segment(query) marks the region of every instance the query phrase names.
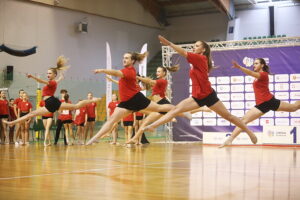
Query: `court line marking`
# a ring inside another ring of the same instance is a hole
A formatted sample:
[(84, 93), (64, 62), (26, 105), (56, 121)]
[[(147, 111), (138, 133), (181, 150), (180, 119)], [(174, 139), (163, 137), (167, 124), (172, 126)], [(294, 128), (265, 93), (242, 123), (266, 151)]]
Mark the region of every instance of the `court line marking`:
[(115, 169), (125, 167), (123, 166), (119, 166), (117, 167), (113, 167), (97, 169), (80, 170), (66, 172), (56, 173), (41, 174), (26, 176), (9, 177), (5, 178), (0, 178), (0, 180), (8, 180), (17, 179), (28, 178), (37, 177), (46, 176), (59, 175), (68, 174), (77, 173), (90, 172), (97, 171), (101, 171), (109, 169)]

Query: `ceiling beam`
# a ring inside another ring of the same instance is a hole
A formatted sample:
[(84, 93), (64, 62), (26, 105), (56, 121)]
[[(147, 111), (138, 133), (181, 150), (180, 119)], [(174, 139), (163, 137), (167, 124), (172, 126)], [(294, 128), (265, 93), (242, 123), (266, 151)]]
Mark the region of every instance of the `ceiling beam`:
[(170, 0), (168, 1), (164, 1), (159, 3), (163, 6), (170, 6), (184, 4), (190, 3), (205, 2), (209, 0)]
[(149, 11), (156, 20), (162, 25), (168, 25), (168, 23), (166, 19), (165, 12), (163, 7), (160, 3), (155, 0), (137, 0), (144, 8), (145, 10)]
[(210, 0), (211, 3), (221, 12), (227, 15), (230, 20), (234, 19), (235, 17), (235, 12), (233, 0)]

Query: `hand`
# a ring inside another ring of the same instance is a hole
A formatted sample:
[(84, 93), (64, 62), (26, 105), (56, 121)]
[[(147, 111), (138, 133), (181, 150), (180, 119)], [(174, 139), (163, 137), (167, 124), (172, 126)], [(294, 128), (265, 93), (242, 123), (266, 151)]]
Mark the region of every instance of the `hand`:
[(34, 77), (30, 74), (26, 74), (27, 78), (31, 78)]
[(171, 42), (167, 40), (167, 39), (160, 35), (159, 34), (158, 39), (159, 39), (161, 44), (168, 46), (172, 43)]
[(233, 60), (232, 63), (233, 64), (232, 68), (235, 68), (240, 69), (241, 67), (237, 62)]
[(99, 73), (103, 73), (104, 71), (104, 69), (96, 69), (92, 71), (96, 74)]

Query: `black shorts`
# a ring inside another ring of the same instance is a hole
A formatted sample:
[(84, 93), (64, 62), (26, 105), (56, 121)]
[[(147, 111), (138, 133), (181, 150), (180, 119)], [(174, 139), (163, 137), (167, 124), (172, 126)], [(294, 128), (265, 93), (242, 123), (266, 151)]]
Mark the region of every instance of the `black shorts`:
[[(161, 99), (161, 100), (156, 103), (162, 105), (165, 104), (172, 104), (165, 98)], [(159, 112), (159, 113), (164, 115), (165, 114), (168, 112)]]
[(50, 117), (44, 116), (42, 116), (43, 121), (45, 119), (54, 118), (52, 117), (48, 116)]
[(88, 117), (87, 121), (90, 122), (94, 122), (95, 120), (95, 118), (92, 118)]
[(22, 117), (28, 114), (30, 112), (21, 112), (20, 115), (20, 117)]
[(206, 106), (208, 107), (212, 106), (219, 101), (219, 98), (218, 98), (216, 93), (213, 89), (213, 92), (206, 97), (202, 99), (198, 99), (194, 97), (192, 97), (196, 102), (199, 106), (200, 107)]
[(123, 125), (126, 126), (133, 126), (133, 121), (123, 121)]
[(143, 118), (143, 116), (136, 116), (136, 120), (142, 120)]
[(0, 115), (0, 119), (4, 118), (8, 118), (8, 115)]
[(73, 121), (71, 120), (65, 120), (61, 122), (63, 123), (61, 124), (66, 124), (73, 123)]
[(132, 97), (132, 98), (127, 101), (124, 101), (119, 104), (118, 103), (118, 107), (123, 108), (136, 112), (140, 110), (142, 110), (148, 107), (151, 102), (148, 98), (147, 98), (140, 92), (139, 92)]
[(85, 123), (84, 121), (83, 123), (82, 123), (76, 126), (80, 126), (83, 127)]
[(281, 101), (277, 99), (273, 96), (273, 98), (272, 98), (268, 101), (262, 103), (258, 105), (255, 105), (255, 107), (263, 113), (266, 113), (271, 110), (275, 111), (279, 108), (280, 104)]
[(45, 100), (45, 106), (48, 111), (52, 113), (53, 113), (58, 110), (59, 110), (59, 109), (61, 105), (61, 104), (60, 100), (56, 98), (53, 96), (49, 97), (49, 98)]

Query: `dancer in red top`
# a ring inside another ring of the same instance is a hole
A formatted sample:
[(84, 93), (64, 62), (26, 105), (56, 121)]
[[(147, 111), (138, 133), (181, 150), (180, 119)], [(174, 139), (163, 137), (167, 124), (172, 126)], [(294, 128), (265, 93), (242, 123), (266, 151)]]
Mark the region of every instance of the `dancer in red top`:
[(1, 90), (0, 93), (0, 131), (1, 143), (3, 144), (7, 144), (9, 143), (9, 139), (7, 129), (7, 125), (4, 123), (3, 122), (4, 120), (8, 120), (9, 114), (9, 104), (7, 100), (6, 101), (6, 96), (5, 91)]
[(172, 48), (180, 55), (186, 58), (189, 63), (192, 64), (190, 71), (190, 77), (192, 80), (192, 97), (187, 98), (182, 101), (173, 109), (161, 118), (145, 128), (145, 130), (153, 131), (156, 127), (169, 121), (174, 117), (180, 113), (193, 110), (206, 105), (210, 109), (225, 119), (238, 126), (242, 128), (250, 137), (253, 143), (257, 143), (257, 139), (253, 132), (237, 117), (228, 112), (228, 111), (222, 102), (218, 98), (215, 91), (212, 89), (211, 84), (208, 78), (209, 72), (212, 68), (212, 63), (210, 49), (209, 45), (203, 41), (198, 41), (194, 44), (193, 53), (187, 52), (182, 48), (174, 44), (163, 37), (159, 36), (160, 42), (164, 45), (170, 46)]
[(34, 76), (30, 74), (27, 74), (27, 77), (36, 80), (37, 82), (45, 84), (42, 91), (43, 100), (45, 100), (45, 107), (40, 108), (31, 112), (25, 116), (22, 117), (10, 122), (5, 121), (6, 124), (13, 125), (17, 123), (39, 115), (39, 116), (42, 115), (47, 114), (51, 112), (53, 113), (59, 109), (64, 110), (74, 110), (79, 108), (85, 106), (90, 103), (99, 101), (102, 99), (100, 98), (95, 98), (91, 100), (85, 100), (81, 101), (76, 104), (70, 104), (65, 102), (61, 103), (58, 99), (54, 97), (54, 93), (55, 93), (57, 87), (57, 83), (61, 81), (64, 77), (62, 73), (61, 72), (57, 80), (55, 80), (59, 71), (64, 70), (65, 70), (69, 67), (66, 66), (67, 59), (62, 56), (61, 55), (58, 59), (57, 63), (57, 67), (53, 68), (50, 68), (47, 72), (47, 76), (48, 80), (44, 80)]
[[(109, 104), (108, 106), (109, 112), (109, 116), (107, 118), (111, 117), (111, 116), (114, 112), (115, 108), (117, 107), (120, 102), (118, 101), (118, 97), (114, 92), (112, 95), (112, 100)], [(112, 130), (111, 129), (112, 137), (112, 141), (113, 142), (109, 143), (114, 145), (117, 144), (118, 132), (118, 122), (114, 124)]]
[[(268, 66), (263, 58), (257, 58), (254, 62), (254, 67), (253, 71), (239, 65), (237, 62), (233, 61), (233, 67), (239, 69), (244, 73), (255, 78), (253, 85), (255, 95), (256, 103), (255, 107), (249, 110), (241, 120), (246, 124), (253, 121), (257, 119), (266, 113), (271, 110), (276, 111), (294, 112), (300, 109), (300, 101), (297, 101), (293, 104), (281, 101), (275, 98), (273, 94), (270, 93), (269, 88), (269, 79), (270, 67)], [(232, 141), (243, 131), (238, 127), (236, 127), (229, 138), (219, 147), (227, 146), (232, 144)]]
[[(14, 100), (12, 97), (9, 102), (9, 119), (7, 120), (12, 121), (14, 120), (18, 117), (15, 114), (15, 109)], [(10, 144), (14, 144), (14, 134), (15, 126), (10, 126), (9, 129), (9, 138)]]
[(91, 144), (96, 141), (100, 137), (104, 137), (113, 127), (114, 123), (119, 122), (122, 118), (126, 116), (132, 112), (142, 110), (156, 112), (165, 112), (169, 111), (172, 107), (171, 105), (159, 105), (154, 102), (152, 102), (143, 95), (140, 90), (137, 86), (136, 81), (136, 71), (133, 65), (138, 61), (142, 61), (146, 57), (147, 53), (142, 54), (134, 53), (125, 53), (123, 57), (123, 64), (124, 68), (121, 70), (117, 70), (97, 69), (93, 71), (96, 73), (103, 73), (115, 76), (120, 77), (119, 84), (119, 90), (121, 102), (115, 110), (114, 114), (110, 117), (100, 130), (87, 144), (87, 145)]
[[(65, 130), (65, 134), (66, 140), (68, 145), (73, 145), (74, 141), (75, 141), (75, 137), (73, 133), (73, 122), (72, 111), (65, 109), (67, 110), (60, 110), (59, 113), (60, 113), (58, 119), (61, 120)], [(69, 99), (69, 94), (65, 94), (64, 97), (65, 98), (59, 101), (67, 103), (71, 104), (72, 103)], [(72, 138), (72, 142), (71, 140)]]
[[(153, 80), (149, 78), (145, 77), (141, 77), (137, 76), (137, 79), (141, 81), (146, 84), (148, 84), (153, 87), (152, 88), (152, 101), (156, 102), (158, 104), (171, 104), (167, 98), (165, 93), (166, 93), (168, 82), (166, 79), (167, 73), (167, 71), (176, 72), (179, 68), (180, 67), (176, 65), (169, 68), (166, 68), (161, 66), (156, 68), (156, 74), (157, 80)], [(136, 130), (135, 135), (132, 139), (126, 143), (129, 144), (141, 144), (141, 138), (144, 131), (144, 127), (154, 121), (158, 119), (165, 114), (167, 113), (165, 112), (152, 112), (145, 118), (139, 128), (139, 129)]]
[[(14, 100), (14, 112), (16, 117), (18, 118), (18, 110), (17, 106), (20, 101), (22, 101), (22, 98), (24, 91), (25, 90), (21, 89), (19, 91), (19, 97)], [(21, 143), (21, 137), (20, 124), (16, 124), (15, 139), (15, 144), (18, 145), (19, 143), (20, 141)]]
[(122, 121), (122, 126), (124, 127), (125, 141), (126, 142), (130, 141), (129, 140), (132, 136), (133, 127), (135, 123), (135, 115), (132, 113), (130, 113), (130, 114), (123, 118)]
[[(85, 125), (86, 137), (85, 141), (88, 137), (89, 134), (89, 138), (90, 140), (93, 136), (94, 129), (95, 123), (95, 119), (97, 118), (97, 114), (96, 110), (97, 104), (95, 103), (91, 103), (86, 106), (86, 107), (88, 119), (87, 120), (86, 127)], [(87, 96), (87, 99), (93, 99), (93, 93), (91, 92), (89, 92)], [(91, 132), (90, 133), (90, 134), (87, 133)]]
[(85, 126), (87, 122), (88, 118), (87, 112), (87, 108), (86, 107), (82, 107), (82, 108), (76, 110), (74, 119), (74, 123), (78, 126), (77, 127), (78, 143), (82, 145), (85, 143)]
[[(53, 113), (49, 113), (49, 114), (42, 115), (43, 124), (45, 129), (44, 146), (48, 146), (51, 145), (51, 138), (50, 129), (52, 124), (53, 118)], [(41, 100), (39, 104), (40, 107), (44, 107), (45, 105), (45, 101), (43, 100)]]
[[(29, 98), (26, 92), (23, 93), (22, 101), (18, 103), (18, 117), (20, 118), (27, 115), (32, 109), (32, 105), (29, 101), (28, 102)], [(25, 121), (22, 121), (20, 124), (20, 128), (22, 139), (23, 140), (21, 144), (29, 144), (29, 131), (31, 120), (31, 118), (29, 118)]]

